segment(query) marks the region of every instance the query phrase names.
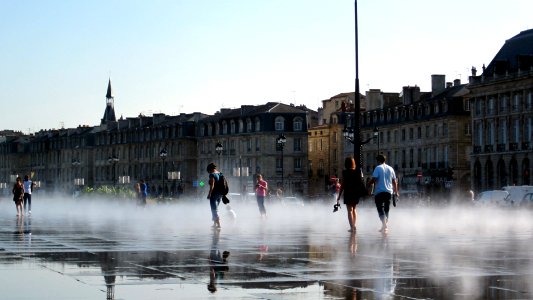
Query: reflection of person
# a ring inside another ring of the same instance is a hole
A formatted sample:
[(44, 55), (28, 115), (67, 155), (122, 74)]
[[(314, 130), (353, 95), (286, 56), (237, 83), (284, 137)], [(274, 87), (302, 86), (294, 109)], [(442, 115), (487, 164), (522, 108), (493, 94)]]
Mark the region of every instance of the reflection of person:
[(25, 175), (23, 185), (24, 189), (23, 202), (24, 208), (24, 212), (28, 214), (31, 214), (31, 206), (32, 194), (32, 190), (35, 185), (34, 184), (30, 178), (29, 175)]
[(337, 203), (338, 205), (342, 194), (344, 193), (344, 204), (346, 205), (348, 214), (348, 219), (350, 227), (349, 231), (354, 232), (356, 231), (356, 227), (357, 215), (356, 206), (359, 202), (359, 197), (358, 190), (363, 184), (361, 176), (361, 173), (356, 171), (356, 164), (354, 158), (348, 156), (345, 160), (345, 170), (342, 171), (342, 182), (337, 198)]
[(268, 184), (263, 178), (261, 174), (258, 174), (257, 176), (256, 191), (255, 189), (257, 202), (259, 209), (260, 213), (262, 217), (266, 217), (266, 210), (264, 205), (264, 201), (265, 197), (267, 194)]
[(393, 194), (398, 195), (398, 188), (396, 176), (393, 168), (385, 163), (386, 157), (380, 154), (376, 158), (377, 164), (372, 175), (372, 179), (368, 183), (368, 187), (374, 183), (374, 192), (375, 202), (379, 217), (382, 223), (382, 226), (379, 232), (387, 232), (388, 228), (387, 224), (388, 224), (390, 201)]
[(358, 246), (357, 241), (357, 236), (355, 234), (351, 234), (350, 237), (350, 252), (353, 257), (356, 254)]
[(217, 229), (221, 229), (220, 223), (220, 219), (218, 213), (218, 206), (222, 198), (222, 194), (214, 188), (217, 181), (220, 180), (220, 176), (222, 173), (217, 170), (215, 163), (210, 163), (206, 169), (209, 174), (209, 191), (207, 197), (210, 201), (210, 205), (212, 214), (213, 228)]
[(17, 216), (23, 215), (23, 210), (22, 206), (24, 191), (24, 187), (22, 183), (21, 177), (17, 177), (14, 185), (12, 190), (13, 196), (13, 200), (15, 203), (17, 211)]
[(221, 254), (219, 248), (218, 250), (219, 231), (215, 231), (213, 234), (213, 238), (209, 256), (210, 270), (210, 281), (206, 288), (212, 293), (215, 293), (217, 290), (216, 284), (218, 279), (223, 279), (226, 273), (229, 269), (227, 260), (230, 254), (230, 251), (223, 251), (222, 256)]

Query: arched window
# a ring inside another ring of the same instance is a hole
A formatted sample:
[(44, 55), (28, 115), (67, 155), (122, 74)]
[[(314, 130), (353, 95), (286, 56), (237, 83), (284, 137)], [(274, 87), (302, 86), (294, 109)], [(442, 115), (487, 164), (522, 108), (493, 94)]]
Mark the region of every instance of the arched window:
[(247, 118), (246, 121), (247, 132), (252, 132), (252, 122), (250, 118)]
[(284, 125), (284, 118), (281, 116), (279, 116), (275, 118), (275, 130), (277, 131), (281, 131), (285, 130)]
[(228, 126), (226, 121), (222, 121), (223, 134), (228, 134)]
[(261, 130), (261, 126), (260, 126), (261, 124), (260, 119), (258, 116), (255, 120), (255, 131), (258, 132)]
[(242, 119), (240, 119), (239, 122), (239, 133), (245, 132), (244, 131), (244, 123)]
[(303, 121), (301, 117), (295, 117), (293, 121), (293, 130), (296, 131), (302, 131), (303, 129)]
[(234, 120), (231, 120), (230, 123), (230, 134), (234, 134), (235, 133), (236, 125)]

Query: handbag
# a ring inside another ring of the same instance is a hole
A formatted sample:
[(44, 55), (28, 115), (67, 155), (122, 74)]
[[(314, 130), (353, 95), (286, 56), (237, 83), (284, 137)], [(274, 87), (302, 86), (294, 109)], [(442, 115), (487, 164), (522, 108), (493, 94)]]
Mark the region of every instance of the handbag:
[(359, 198), (363, 198), (368, 196), (368, 191), (365, 185), (362, 181), (359, 181), (357, 185), (357, 197)]

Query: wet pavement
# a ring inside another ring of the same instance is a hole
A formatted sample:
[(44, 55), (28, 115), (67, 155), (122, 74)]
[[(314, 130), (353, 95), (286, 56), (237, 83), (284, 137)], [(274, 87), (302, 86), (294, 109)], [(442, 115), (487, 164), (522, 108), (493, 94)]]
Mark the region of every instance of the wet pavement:
[(222, 227), (220, 231), (211, 229), (209, 205), (206, 199), (178, 204), (152, 205), (142, 210), (122, 200), (98, 201), (63, 199), (39, 199), (34, 196), (33, 215), (16, 218), (14, 202), (4, 199), (0, 201), (0, 299), (346, 299), (533, 299), (533, 211), (483, 209), (466, 206), (457, 208), (401, 206), (391, 209), (389, 232), (385, 236), (379, 232), (379, 219), (371, 202), (364, 202), (358, 209), (358, 227), (356, 235), (347, 231), (348, 227), (345, 207), (336, 213), (332, 212), (332, 203), (301, 206), (284, 206), (267, 203), (268, 220), (260, 220), (257, 206), (252, 203), (231, 203), (238, 217), (234, 220), (221, 203)]

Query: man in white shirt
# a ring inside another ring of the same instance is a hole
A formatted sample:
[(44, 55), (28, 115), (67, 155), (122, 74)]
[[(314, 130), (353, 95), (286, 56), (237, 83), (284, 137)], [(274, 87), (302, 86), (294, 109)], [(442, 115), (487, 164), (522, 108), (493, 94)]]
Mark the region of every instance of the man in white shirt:
[(382, 223), (382, 227), (379, 231), (386, 233), (388, 229), (387, 225), (389, 216), (390, 201), (393, 194), (398, 195), (398, 190), (397, 179), (393, 168), (385, 163), (386, 159), (384, 155), (380, 154), (375, 158), (378, 164), (374, 170), (372, 175), (372, 179), (368, 182), (367, 187), (369, 187), (374, 183), (374, 190), (373, 194), (375, 198), (375, 202), (379, 217)]

